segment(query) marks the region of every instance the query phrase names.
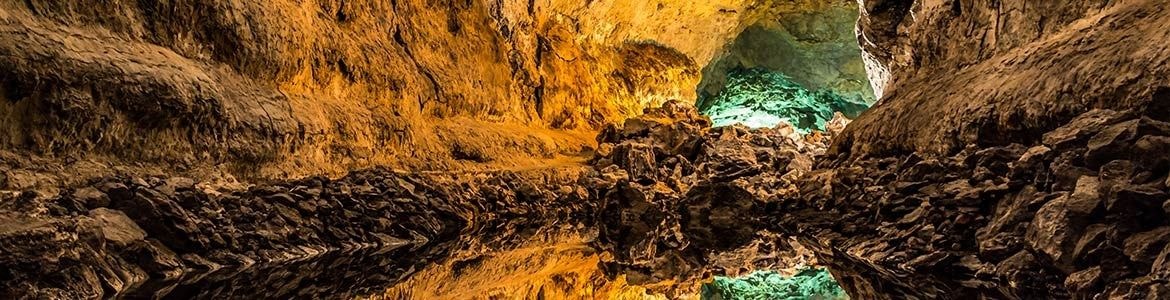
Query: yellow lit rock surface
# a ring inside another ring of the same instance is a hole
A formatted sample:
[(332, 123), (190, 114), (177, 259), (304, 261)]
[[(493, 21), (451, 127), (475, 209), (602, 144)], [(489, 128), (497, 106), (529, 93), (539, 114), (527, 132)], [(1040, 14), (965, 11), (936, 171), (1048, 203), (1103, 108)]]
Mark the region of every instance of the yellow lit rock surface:
[[(621, 120), (670, 99), (693, 100), (700, 69), (765, 6), (746, 0), (688, 1), (601, 0), (597, 1), (483, 1), (359, 0), (344, 1), (242, 0), (180, 1), (2, 0), (0, 4), (0, 58), (2, 85), (0, 148), (13, 156), (38, 155), (59, 168), (78, 169), (78, 177), (97, 176), (128, 165), (126, 172), (187, 173), (201, 178), (220, 171), (249, 178), (282, 178), (338, 173), (377, 165), (409, 169), (508, 168), (587, 149), (599, 126)], [(25, 159), (4, 162), (8, 168), (25, 169), (39, 164)]]
[(599, 254), (578, 235), (562, 235), (549, 240), (535, 240), (516, 249), (470, 253), (462, 260), (454, 259), (447, 263), (432, 265), (379, 295), (373, 296), (369, 299), (587, 299), (644, 300), (667, 299), (663, 296), (650, 294), (646, 288), (628, 285), (623, 277), (612, 280), (608, 279), (598, 267)]

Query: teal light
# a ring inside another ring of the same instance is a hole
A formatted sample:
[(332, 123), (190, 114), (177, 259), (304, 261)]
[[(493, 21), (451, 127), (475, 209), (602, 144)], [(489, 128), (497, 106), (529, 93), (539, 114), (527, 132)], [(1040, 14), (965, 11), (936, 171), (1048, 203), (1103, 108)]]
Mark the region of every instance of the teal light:
[(757, 271), (741, 278), (733, 278), (717, 276), (713, 282), (704, 285), (702, 289), (702, 299), (708, 300), (825, 300), (848, 299), (847, 295), (827, 270), (823, 269), (806, 269), (793, 276), (787, 277), (772, 271)]
[(751, 69), (736, 69), (729, 72), (726, 87), (711, 99), (702, 102), (709, 104), (701, 108), (712, 120), (715, 126), (724, 126), (739, 123), (753, 128), (772, 127), (783, 121), (791, 124), (804, 134), (812, 130), (824, 130), (826, 122), (832, 119), (834, 112), (841, 112), (852, 119), (869, 107), (865, 99), (854, 99), (842, 96), (830, 90), (811, 91), (796, 83), (782, 73), (753, 68)]

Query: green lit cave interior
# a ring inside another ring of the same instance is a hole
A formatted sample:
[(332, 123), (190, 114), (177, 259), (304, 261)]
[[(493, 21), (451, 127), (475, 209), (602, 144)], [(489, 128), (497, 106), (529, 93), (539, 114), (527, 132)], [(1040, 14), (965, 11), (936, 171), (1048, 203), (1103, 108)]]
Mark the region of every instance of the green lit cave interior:
[[(772, 127), (782, 123), (791, 124), (800, 134), (824, 129), (836, 112), (851, 120), (875, 103), (876, 97), (868, 78), (854, 29), (858, 15), (856, 10), (844, 6), (784, 15), (774, 19), (766, 19), (748, 27), (724, 49), (723, 53), (703, 70), (703, 78), (698, 88), (696, 106), (718, 126), (741, 124), (751, 128)], [(844, 299), (848, 297), (827, 269), (814, 266), (799, 266), (795, 272), (783, 272), (775, 270), (758, 270), (739, 277), (719, 276), (703, 286), (702, 299)]]
[(699, 86), (696, 106), (718, 126), (740, 123), (752, 128), (771, 127), (781, 122), (787, 122), (803, 132), (816, 129), (824, 130), (825, 123), (833, 118), (834, 111), (852, 119), (873, 104), (876, 98), (869, 82), (854, 29), (858, 12), (845, 6), (824, 9), (784, 15), (774, 19), (766, 19), (748, 27), (726, 47), (723, 53), (703, 70), (703, 78)]

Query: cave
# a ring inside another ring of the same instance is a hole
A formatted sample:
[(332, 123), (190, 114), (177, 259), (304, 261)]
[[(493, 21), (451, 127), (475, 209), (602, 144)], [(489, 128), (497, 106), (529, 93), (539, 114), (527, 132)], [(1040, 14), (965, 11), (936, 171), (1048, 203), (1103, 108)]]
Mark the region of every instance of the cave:
[(867, 74), (855, 30), (858, 11), (852, 4), (840, 3), (783, 10), (749, 25), (731, 41), (702, 71), (702, 78), (697, 89), (696, 107), (711, 118), (715, 126), (741, 124), (751, 127), (773, 127), (783, 121), (806, 133), (812, 130), (826, 130), (825, 125), (838, 113), (849, 119), (855, 118), (877, 100)]
[(1170, 298), (1170, 50), (1170, 11), (1162, 1), (778, 0), (643, 1), (255, 0), (143, 1), (64, 0), (0, 0), (0, 299), (1161, 299)]

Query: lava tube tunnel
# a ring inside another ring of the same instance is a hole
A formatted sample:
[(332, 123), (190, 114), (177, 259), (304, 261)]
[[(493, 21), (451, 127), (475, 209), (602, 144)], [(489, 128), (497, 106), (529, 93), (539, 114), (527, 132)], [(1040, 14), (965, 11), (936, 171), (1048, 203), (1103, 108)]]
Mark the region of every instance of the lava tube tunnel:
[(0, 0), (0, 299), (632, 299), (762, 300), (781, 299), (1170, 299), (1170, 49), (1170, 7), (1165, 0), (527, 0)]

